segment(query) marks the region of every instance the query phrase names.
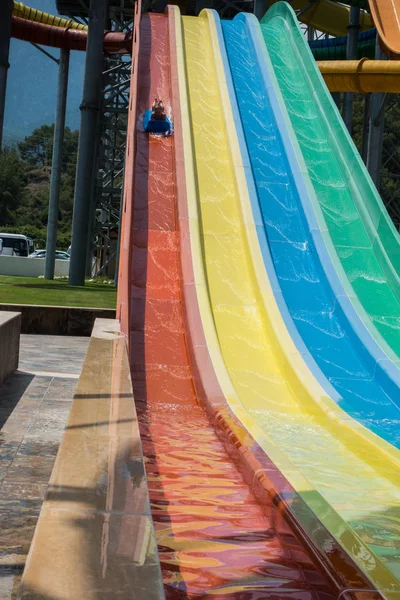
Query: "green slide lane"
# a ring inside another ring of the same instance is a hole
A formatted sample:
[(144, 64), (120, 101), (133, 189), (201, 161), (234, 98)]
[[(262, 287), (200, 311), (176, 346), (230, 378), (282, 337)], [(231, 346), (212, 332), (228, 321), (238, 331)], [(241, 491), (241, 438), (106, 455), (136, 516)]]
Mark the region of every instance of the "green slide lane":
[(385, 351), (395, 360), (400, 356), (400, 237), (391, 220), (356, 148), (325, 85), (305, 39), (300, 30), (294, 12), (285, 1), (272, 6), (262, 20), (261, 27), (263, 35), (286, 107), (312, 184), (319, 202), (315, 209), (321, 231), (343, 284), (365, 323)]

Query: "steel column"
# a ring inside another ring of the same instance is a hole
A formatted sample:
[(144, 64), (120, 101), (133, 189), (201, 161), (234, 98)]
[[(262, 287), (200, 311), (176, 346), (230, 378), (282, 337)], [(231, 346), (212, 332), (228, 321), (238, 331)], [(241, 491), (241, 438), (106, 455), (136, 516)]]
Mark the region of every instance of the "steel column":
[[(359, 23), (360, 21), (360, 9), (355, 7), (350, 7), (350, 17), (348, 29), (346, 56), (346, 60), (355, 60), (357, 57), (357, 53), (358, 35), (360, 27)], [(344, 93), (343, 104), (343, 119), (350, 134), (352, 130), (353, 104), (353, 100), (354, 94), (348, 92)]]
[(58, 76), (58, 84), (56, 114), (53, 143), (52, 166), (51, 173), (49, 206), (46, 248), (45, 271), (45, 279), (54, 279), (55, 263), (55, 255), (57, 239), (57, 233), (59, 206), (64, 135), (66, 112), (68, 82), (70, 51), (67, 49), (61, 49)]
[(365, 97), (364, 104), (363, 125), (361, 145), (361, 156), (365, 164), (367, 163), (368, 137), (369, 127), (370, 114), (371, 94), (366, 94)]
[(261, 20), (267, 11), (269, 4), (269, 0), (254, 0), (254, 13), (258, 20), (261, 21)]
[(9, 66), (9, 52), (11, 33), (12, 14), (13, 6), (13, 0), (1, 0), (0, 3), (0, 149), (1, 151), (2, 143), (4, 118), (6, 94), (7, 75)]
[[(378, 190), (380, 183), (380, 176), (383, 144), (384, 124), (384, 118), (386, 95), (383, 93), (372, 93), (370, 96), (370, 110), (368, 138), (367, 157), (366, 166)], [(380, 48), (378, 35), (377, 34), (375, 53), (375, 58), (381, 60), (386, 58)]]
[(341, 105), (341, 93), (339, 92), (331, 92), (332, 99), (333, 99), (339, 111), (340, 111)]
[(103, 68), (103, 42), (105, 25), (108, 14), (108, 0), (90, 0), (88, 40), (87, 45), (83, 97), (81, 107), (81, 123), (77, 162), (72, 231), (72, 242), (69, 281), (69, 285), (84, 285), (86, 267), (91, 195), (94, 177), (94, 163), (96, 147), (96, 130), (98, 113), (100, 109), (102, 72)]

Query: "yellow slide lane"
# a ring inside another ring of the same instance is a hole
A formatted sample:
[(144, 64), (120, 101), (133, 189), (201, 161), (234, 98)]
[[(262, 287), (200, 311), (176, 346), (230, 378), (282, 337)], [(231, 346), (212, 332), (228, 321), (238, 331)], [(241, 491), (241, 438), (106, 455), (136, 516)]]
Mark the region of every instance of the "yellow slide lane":
[[(208, 346), (221, 387), (232, 409), (322, 521), (377, 586), (400, 590), (396, 572), (390, 561), (391, 555), (400, 545), (397, 523), (400, 519), (399, 458), (397, 451), (388, 460), (352, 430), (352, 421), (334, 405), (311, 375), (287, 332), (267, 279), (257, 239), (246, 182), (246, 170), (240, 154), (219, 47), (214, 14), (204, 10), (199, 17), (180, 17), (176, 7), (177, 49), (180, 78), (179, 83), (183, 124), (185, 164), (192, 251), (199, 304)], [(387, 534), (381, 541), (382, 518), (389, 528), (392, 523), (390, 543)]]

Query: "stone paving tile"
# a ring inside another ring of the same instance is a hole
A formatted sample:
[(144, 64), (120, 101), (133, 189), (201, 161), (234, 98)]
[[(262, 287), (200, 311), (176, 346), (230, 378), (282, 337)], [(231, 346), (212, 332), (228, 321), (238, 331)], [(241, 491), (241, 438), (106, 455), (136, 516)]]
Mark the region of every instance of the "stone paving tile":
[(22, 499), (41, 499), (43, 500), (45, 492), (47, 488), (47, 484), (39, 483), (29, 483), (24, 481), (22, 482), (3, 482), (1, 489), (1, 499), (5, 500), (6, 499), (19, 501)]
[[(45, 492), (68, 417), (78, 379), (69, 377), (67, 373), (79, 375), (90, 338), (54, 338), (50, 336), (22, 336), (21, 338), (21, 357), (19, 371), (0, 388), (0, 600), (15, 600), (30, 545)], [(35, 371), (57, 374), (53, 376), (34, 375)], [(57, 377), (61, 373), (65, 373), (64, 377)]]
[(75, 337), (26, 335), (22, 335), (21, 340), (20, 363), (19, 367), (20, 371), (35, 371), (65, 373), (79, 375), (88, 346), (89, 338)]
[(24, 439), (28, 440), (32, 438), (40, 439), (47, 442), (52, 441), (59, 442), (62, 437), (68, 417), (70, 408), (68, 404), (65, 410), (53, 409), (38, 410), (26, 434)]
[(47, 395), (43, 400), (40, 407), (44, 410), (47, 409), (57, 409), (61, 406), (64, 407), (68, 407), (68, 412), (71, 408), (72, 404), (72, 396), (73, 392), (71, 392), (71, 398), (63, 398), (55, 399)]
[(0, 600), (10, 600), (16, 598), (18, 588), (22, 575), (27, 555), (34, 532), (42, 503), (46, 486), (36, 484), (30, 485), (23, 483), (2, 484), (0, 499)]
[(37, 456), (17, 455), (12, 462), (8, 469), (4, 482), (16, 482), (18, 481), (28, 483), (48, 483), (54, 463), (55, 458), (51, 456)]
[(49, 387), (46, 395), (46, 399), (63, 400), (70, 400), (74, 393), (76, 389), (77, 384), (77, 380), (57, 378), (53, 380)]
[(0, 554), (3, 561), (6, 555), (10, 557), (14, 555), (27, 555), (29, 548), (43, 500), (42, 496), (21, 499), (13, 497), (0, 498)]
[(7, 441), (7, 439), (3, 440), (1, 438), (1, 433), (0, 435), (0, 469), (3, 461), (8, 461), (13, 459), (17, 452), (19, 447), (19, 442), (13, 441)]
[(17, 596), (18, 589), (21, 581), (24, 568), (24, 563), (20, 564), (6, 565), (2, 565), (0, 562), (0, 600), (14, 600)]
[(25, 437), (22, 442), (19, 448), (18, 452), (18, 456), (41, 456), (56, 457), (58, 451), (59, 445), (59, 441), (44, 440), (40, 437)]
[[(5, 460), (1, 461), (0, 466), (0, 487), (7, 474), (8, 470), (12, 463), (12, 459), (7, 459), (9, 460)], [(1, 486), (0, 488), (0, 496), (1, 494)]]

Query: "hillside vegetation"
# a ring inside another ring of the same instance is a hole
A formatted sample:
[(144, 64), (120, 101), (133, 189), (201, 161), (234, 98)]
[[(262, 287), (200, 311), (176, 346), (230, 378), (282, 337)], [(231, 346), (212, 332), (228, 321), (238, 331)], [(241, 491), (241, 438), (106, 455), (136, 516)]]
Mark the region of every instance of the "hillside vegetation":
[[(0, 230), (8, 232), (21, 233), (32, 237), (37, 247), (45, 247), (46, 242), (52, 154), (53, 146), (54, 125), (43, 125), (18, 144), (18, 148), (12, 147), (6, 147), (0, 154)], [(78, 142), (78, 131), (72, 131), (67, 127), (65, 131), (59, 213), (58, 220), (58, 231), (57, 248), (66, 250), (70, 244), (76, 161)]]

